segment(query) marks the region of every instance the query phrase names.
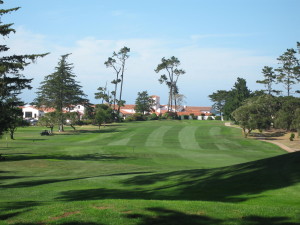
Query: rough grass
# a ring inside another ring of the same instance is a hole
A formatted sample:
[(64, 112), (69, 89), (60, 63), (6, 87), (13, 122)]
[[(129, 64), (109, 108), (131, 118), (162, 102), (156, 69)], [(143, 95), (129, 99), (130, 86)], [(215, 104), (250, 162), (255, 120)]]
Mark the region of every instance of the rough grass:
[(238, 129), (223, 126), (222, 122), (212, 121), (150, 121), (124, 124), (114, 124), (98, 131), (97, 127), (81, 127), (75, 132), (70, 131), (52, 136), (39, 136), (40, 128), (31, 127), (18, 130), (15, 141), (6, 140), (5, 136), (0, 142), (0, 154), (4, 154), (8, 160), (0, 162), (0, 224), (91, 224), (97, 225), (120, 224), (245, 224), (253, 225), (272, 224), (280, 225), (289, 224), (300, 224), (300, 152), (286, 154), (277, 146), (256, 140), (244, 139)]

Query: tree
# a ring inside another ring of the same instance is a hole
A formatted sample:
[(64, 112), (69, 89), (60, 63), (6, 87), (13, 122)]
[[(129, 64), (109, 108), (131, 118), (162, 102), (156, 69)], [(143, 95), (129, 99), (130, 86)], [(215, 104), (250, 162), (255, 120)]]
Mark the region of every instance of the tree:
[[(9, 129), (9, 124), (16, 124), (18, 118), (14, 116), (16, 107), (21, 103), (15, 100), (20, 93), (25, 89), (31, 89), (30, 82), (31, 84), (32, 79), (28, 79), (23, 76), (20, 72), (24, 70), (26, 66), (33, 62), (38, 58), (46, 56), (48, 54), (37, 54), (19, 55), (15, 55), (3, 56), (4, 52), (8, 51), (9, 47), (4, 44), (0, 44), (0, 52), (2, 53), (0, 59), (0, 124), (0, 136)], [(3, 24), (2, 20), (2, 16), (9, 13), (17, 11), (20, 7), (8, 9), (0, 9), (0, 34), (3, 38), (7, 37), (12, 33), (17, 32), (12, 27), (13, 23), (7, 24)], [(0, 0), (0, 4), (4, 4), (4, 1)]]
[[(10, 136), (11, 139), (14, 140), (14, 134), (17, 129), (17, 127), (24, 125), (25, 125), (25, 121), (23, 121), (22, 115), (23, 117), (22, 109), (18, 107), (12, 106), (11, 106), (9, 110), (10, 116), (9, 114), (10, 119), (8, 125), (8, 129)], [(19, 99), (14, 99), (15, 102), (20, 102), (21, 105), (23, 103), (17, 100)]]
[(246, 84), (246, 80), (238, 77), (237, 80), (237, 81), (234, 85), (234, 86), (228, 93), (225, 104), (223, 109), (224, 111), (224, 115), (228, 117), (228, 119), (232, 119), (232, 117), (231, 113), (242, 105), (243, 102), (251, 96), (251, 93)]
[(275, 126), (278, 128), (280, 128), (288, 130), (288, 131), (292, 129), (295, 118), (295, 113), (298, 108), (300, 108), (300, 98), (298, 98), (291, 96), (287, 96), (285, 97), (281, 97), (279, 98), (280, 106), (280, 110), (278, 110), (275, 116)]
[(113, 120), (113, 116), (112, 109), (106, 105), (104, 104), (97, 104), (95, 110), (95, 116), (94, 120), (97, 125), (98, 125), (99, 129), (102, 124), (105, 124), (111, 122)]
[[(122, 100), (122, 96), (124, 77), (125, 67), (126, 61), (129, 57), (128, 53), (130, 52), (130, 48), (126, 47), (121, 48), (119, 52), (118, 53), (114, 52), (113, 53), (112, 57), (109, 57), (107, 61), (103, 64), (107, 65), (105, 66), (113, 68), (116, 74), (116, 78), (112, 82), (115, 86), (115, 90), (112, 92), (114, 100), (113, 101), (113, 105), (114, 105), (113, 109), (116, 110), (116, 104), (117, 102), (118, 107), (117, 112), (119, 115), (121, 105), (124, 104), (124, 100)], [(118, 84), (121, 83), (120, 86), (119, 97), (118, 104), (117, 101), (117, 94)]]
[(84, 97), (86, 96), (81, 89), (82, 88), (75, 79), (76, 76), (72, 73), (73, 68), (73, 64), (67, 62), (66, 59), (71, 54), (65, 54), (67, 55), (62, 55), (57, 67), (55, 68), (55, 72), (45, 77), (43, 82), (41, 82), (41, 86), (38, 88), (37, 97), (35, 101), (37, 105), (49, 108), (53, 107), (60, 115), (60, 131), (64, 131), (63, 126), (64, 122), (63, 109), (67, 107), (69, 108), (73, 105), (80, 104), (84, 104), (88, 101)]
[(156, 74), (163, 70), (167, 71), (167, 76), (166, 74), (162, 74), (159, 79), (159, 81), (161, 84), (165, 83), (169, 89), (168, 111), (173, 110), (173, 102), (175, 98), (174, 99), (174, 94), (178, 94), (177, 88), (177, 83), (179, 76), (185, 74), (185, 71), (181, 69), (178, 69), (179, 64), (180, 66), (180, 62), (177, 57), (172, 56), (170, 59), (166, 59), (163, 57), (160, 64), (159, 63), (157, 67), (155, 70)]
[(55, 125), (59, 124), (60, 118), (60, 114), (56, 112), (50, 112), (43, 115), (43, 116), (39, 118), (38, 123), (40, 126), (44, 126), (48, 128), (50, 128), (50, 132), (52, 135), (53, 131), (53, 130), (55, 126)]
[(142, 91), (144, 92), (138, 92), (138, 96), (135, 102), (135, 110), (136, 112), (144, 114), (149, 113), (152, 111), (152, 108), (154, 104), (154, 99), (153, 99), (149, 96), (147, 91)]
[(278, 82), (283, 84), (287, 91), (287, 96), (291, 95), (292, 86), (297, 83), (299, 82), (300, 75), (299, 72), (299, 61), (295, 55), (297, 52), (293, 49), (287, 49), (287, 51), (285, 52), (278, 58), (277, 59), (282, 66), (276, 69), (277, 73), (278, 72), (277, 76), (277, 80)]
[(109, 92), (107, 88), (107, 84), (106, 83), (105, 87), (99, 87), (97, 90), (100, 92), (96, 92), (95, 95), (95, 99), (102, 99), (101, 105), (102, 103), (103, 105), (104, 101), (108, 104), (111, 105), (113, 100), (112, 101), (112, 97)]
[(300, 108), (297, 108), (295, 111), (294, 115), (294, 119), (292, 125), (292, 126), (295, 130), (296, 128), (298, 133), (298, 138), (300, 135)]
[(183, 109), (183, 105), (186, 104), (186, 96), (182, 94), (180, 94), (178, 93), (174, 95), (175, 103), (175, 110), (178, 111)]
[(214, 101), (213, 108), (218, 112), (219, 112), (222, 119), (223, 121), (223, 114), (224, 108), (226, 101), (229, 92), (225, 90), (219, 90), (208, 96), (213, 103)]
[(69, 125), (74, 129), (72, 130), (76, 130), (75, 125), (78, 124), (79, 120), (80, 122), (80, 114), (79, 116), (78, 112), (68, 112), (64, 114), (66, 121), (67, 124)]
[(265, 79), (263, 80), (257, 80), (256, 83), (264, 84), (266, 88), (264, 91), (264, 92), (269, 94), (270, 96), (273, 93), (278, 94), (281, 92), (277, 90), (273, 90), (272, 86), (276, 81), (276, 76), (275, 72), (272, 67), (265, 66), (262, 70), (262, 74), (263, 74)]
[(278, 110), (278, 104), (276, 98), (270, 95), (260, 95), (262, 96), (253, 97), (246, 100), (243, 105), (238, 108), (231, 113), (235, 121), (240, 125), (243, 130), (244, 136), (246, 137), (250, 134), (252, 130), (257, 129), (261, 131), (264, 129), (269, 129), (272, 125), (275, 112)]

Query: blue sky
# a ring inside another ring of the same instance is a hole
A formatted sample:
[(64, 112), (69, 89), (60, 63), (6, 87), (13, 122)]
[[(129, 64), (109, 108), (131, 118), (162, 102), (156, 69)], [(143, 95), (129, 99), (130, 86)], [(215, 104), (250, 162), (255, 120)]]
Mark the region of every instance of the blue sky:
[(114, 74), (112, 70), (105, 67), (104, 62), (111, 54), (124, 46), (131, 47), (131, 52), (125, 75), (124, 98), (129, 104), (134, 102), (138, 92), (147, 90), (149, 94), (159, 95), (163, 104), (167, 102), (167, 87), (158, 83), (159, 74), (153, 72), (162, 57), (177, 56), (181, 62), (181, 67), (187, 73), (179, 79), (179, 91), (186, 96), (186, 105), (203, 106), (212, 105), (207, 96), (217, 90), (224, 89), (229, 90), (239, 76), (245, 78), (250, 89), (255, 90), (263, 87), (254, 81), (262, 79), (261, 70), (264, 66), (278, 67), (276, 58), (288, 48), (296, 48), (296, 42), (300, 40), (299, 18), (300, 0), (212, 0), (208, 1), (198, 0), (153, 0), (149, 1), (133, 0), (116, 0), (112, 1), (92, 0), (81, 1), (77, 0), (54, 0), (50, 1), (32, 0), (7, 0), (1, 7), (6, 8), (18, 6), (22, 7), (19, 11), (3, 17), (2, 22), (7, 23), (14, 22), (17, 33), (3, 40), (11, 49), (11, 53), (35, 53), (52, 52), (49, 56), (28, 67), (24, 72), (27, 77), (34, 78), (33, 85), (34, 89), (30, 91), (25, 91), (22, 96), (25, 101), (29, 102), (33, 100), (36, 89), (44, 76), (53, 72), (61, 54), (72, 53), (68, 61), (74, 64), (74, 72), (92, 103), (97, 103), (93, 96), (97, 88), (114, 79)]

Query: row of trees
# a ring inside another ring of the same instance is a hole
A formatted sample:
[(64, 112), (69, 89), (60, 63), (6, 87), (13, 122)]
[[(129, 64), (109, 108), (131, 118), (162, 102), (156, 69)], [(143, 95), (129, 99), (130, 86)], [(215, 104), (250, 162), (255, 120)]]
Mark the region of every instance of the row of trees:
[[(265, 79), (256, 81), (266, 86), (262, 90), (251, 92), (246, 85), (246, 80), (242, 78), (237, 78), (237, 81), (231, 90), (219, 90), (210, 95), (209, 98), (214, 102), (213, 107), (220, 115), (237, 122), (242, 128), (246, 138), (252, 130), (257, 129), (261, 130), (268, 129), (272, 126), (276, 128), (282, 128), (288, 130), (300, 130), (300, 98), (292, 96), (295, 94), (300, 93), (300, 90), (293, 90), (294, 86), (300, 82), (300, 64), (296, 54), (297, 52), (295, 49), (288, 49), (277, 59), (280, 66), (276, 69), (266, 66), (262, 69), (262, 73)], [(274, 95), (279, 95), (283, 92), (275, 89), (274, 88), (274, 84), (282, 84), (286, 91), (286, 96), (281, 96), (277, 97)], [(298, 54), (300, 51), (300, 43), (297, 43)]]

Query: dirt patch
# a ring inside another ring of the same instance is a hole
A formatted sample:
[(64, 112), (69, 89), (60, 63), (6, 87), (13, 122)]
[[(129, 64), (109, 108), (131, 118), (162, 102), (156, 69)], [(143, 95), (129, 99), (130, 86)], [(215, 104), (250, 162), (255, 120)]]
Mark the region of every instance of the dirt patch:
[[(273, 129), (274, 130), (263, 131), (262, 133), (258, 132), (252, 132), (249, 136), (249, 138), (251, 138), (271, 143), (276, 145), (288, 152), (293, 152), (300, 151), (300, 138), (298, 137), (296, 132), (294, 141), (290, 141), (289, 139), (291, 134), (291, 132), (287, 132), (283, 130), (279, 130)], [(235, 127), (236, 128), (240, 128), (236, 125), (232, 125), (226, 121), (225, 126)]]
[(110, 209), (111, 209), (111, 207), (99, 206), (94, 206), (93, 208), (101, 210)]
[(79, 211), (76, 211), (72, 212), (67, 212), (60, 216), (51, 218), (50, 220), (58, 220), (59, 219), (68, 217), (75, 214), (79, 214), (81, 212)]
[(124, 211), (120, 213), (128, 214), (134, 212), (129, 210), (128, 211)]

